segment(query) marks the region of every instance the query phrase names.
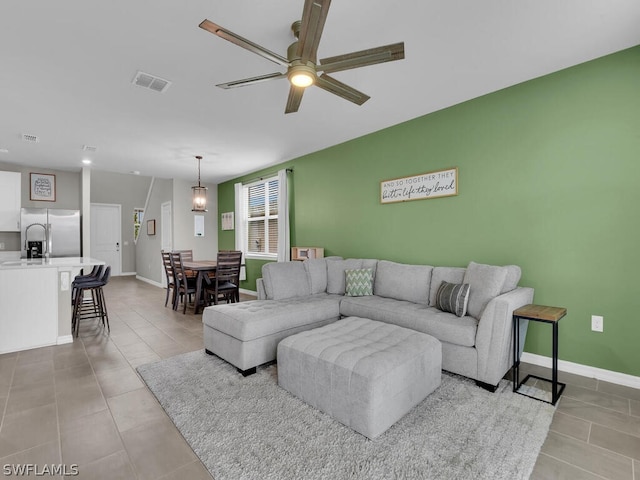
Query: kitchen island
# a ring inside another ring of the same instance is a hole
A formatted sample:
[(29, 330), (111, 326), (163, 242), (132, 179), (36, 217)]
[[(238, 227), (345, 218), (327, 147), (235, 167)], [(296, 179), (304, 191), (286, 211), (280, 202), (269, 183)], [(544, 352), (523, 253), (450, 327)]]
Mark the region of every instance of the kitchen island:
[(86, 274), (96, 265), (105, 264), (101, 260), (85, 257), (66, 257), (62, 258), (46, 258), (0, 261), (0, 354), (45, 346), (69, 343), (73, 341), (71, 330), (71, 284), (74, 278), (83, 268)]

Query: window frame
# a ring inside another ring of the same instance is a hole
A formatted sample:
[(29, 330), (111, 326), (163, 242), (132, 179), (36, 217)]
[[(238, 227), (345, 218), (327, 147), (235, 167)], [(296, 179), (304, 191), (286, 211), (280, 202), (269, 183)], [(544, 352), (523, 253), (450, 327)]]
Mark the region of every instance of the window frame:
[[(245, 258), (263, 260), (277, 260), (278, 256), (276, 246), (276, 252), (272, 253), (268, 253), (269, 247), (269, 221), (274, 219), (279, 222), (279, 215), (280, 211), (279, 204), (276, 215), (270, 214), (269, 185), (273, 181), (277, 182), (276, 199), (278, 199), (280, 187), (278, 175), (263, 179), (242, 185), (244, 198), (245, 202), (243, 215), (243, 219), (246, 234), (244, 240)], [(249, 189), (258, 185), (263, 185), (265, 198), (265, 216), (249, 218)], [(262, 221), (264, 220), (265, 243), (264, 252), (251, 252), (249, 248), (250, 227), (249, 229), (250, 222)], [(280, 241), (279, 235), (276, 234), (277, 241)]]

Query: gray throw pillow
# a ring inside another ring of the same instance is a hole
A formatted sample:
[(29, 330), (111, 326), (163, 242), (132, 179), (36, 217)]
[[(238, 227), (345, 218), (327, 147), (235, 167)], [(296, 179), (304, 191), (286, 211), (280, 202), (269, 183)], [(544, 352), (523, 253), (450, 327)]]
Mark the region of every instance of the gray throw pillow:
[(437, 292), (435, 302), (435, 307), (442, 311), (452, 313), (459, 317), (465, 316), (467, 309), (469, 294), (469, 284), (454, 284), (443, 281), (440, 286)]
[(463, 283), (466, 268), (460, 267), (434, 267), (432, 274), (429, 296), (429, 306), (435, 306), (437, 292), (440, 286), (443, 281), (456, 284)]

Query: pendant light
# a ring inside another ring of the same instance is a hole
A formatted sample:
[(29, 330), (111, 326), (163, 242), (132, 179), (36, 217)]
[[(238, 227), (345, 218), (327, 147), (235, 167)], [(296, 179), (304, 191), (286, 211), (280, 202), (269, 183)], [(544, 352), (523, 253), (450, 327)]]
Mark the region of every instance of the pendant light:
[(206, 206), (207, 196), (207, 187), (201, 186), (200, 181), (200, 162), (202, 158), (201, 156), (196, 156), (198, 163), (198, 185), (192, 187), (192, 212), (207, 212)]

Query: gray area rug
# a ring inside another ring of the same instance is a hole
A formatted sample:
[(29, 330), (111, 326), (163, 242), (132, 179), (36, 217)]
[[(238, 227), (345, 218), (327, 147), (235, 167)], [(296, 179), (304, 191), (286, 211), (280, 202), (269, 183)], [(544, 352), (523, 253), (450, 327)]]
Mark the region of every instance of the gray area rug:
[(514, 393), (509, 382), (503, 380), (495, 394), (476, 387), (474, 382), (459, 376), (443, 374), (441, 387), (381, 436), (372, 441), (304, 403), (277, 386), (277, 366), (259, 368), (255, 375), (244, 378), (230, 365), (216, 357), (197, 351), (139, 367), (138, 371), (189, 444), (216, 480), (266, 479), (528, 479), (552, 419), (555, 407)]

